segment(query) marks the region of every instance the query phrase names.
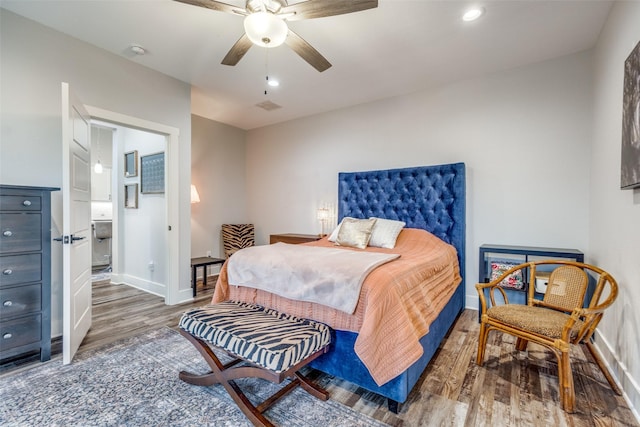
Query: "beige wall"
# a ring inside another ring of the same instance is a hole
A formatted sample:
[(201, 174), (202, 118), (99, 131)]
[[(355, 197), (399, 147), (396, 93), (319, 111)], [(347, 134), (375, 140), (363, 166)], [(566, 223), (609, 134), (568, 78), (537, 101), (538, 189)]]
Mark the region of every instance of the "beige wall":
[(192, 241), (191, 252), (193, 257), (206, 255), (209, 250), (212, 256), (224, 258), (221, 240), (221, 223), (241, 223), (247, 221), (246, 196), (246, 181), (245, 162), (246, 156), (245, 131), (198, 116), (192, 115), (192, 184), (196, 185), (201, 202), (192, 205), (191, 218)]
[(478, 300), (474, 286), (478, 277), (478, 247), (485, 243), (573, 248), (588, 252), (588, 219), (591, 98), (591, 54), (587, 52), (454, 84), (435, 90), (403, 96), (250, 131), (247, 138), (247, 179), (249, 219), (258, 224), (258, 241), (265, 243), (270, 232), (319, 233), (315, 212), (317, 205), (337, 202), (337, 174), (341, 171), (365, 170), (462, 162), (467, 164), (467, 306), (477, 308)]
[[(3, 9), (0, 15), (0, 61), (2, 68), (0, 79), (0, 120), (2, 124), (0, 132), (0, 183), (9, 184), (60, 187), (62, 183), (61, 100), (61, 82), (67, 82), (84, 103), (92, 106), (179, 129), (180, 146), (174, 154), (178, 156), (179, 172), (179, 223), (171, 225), (181, 231), (179, 259), (173, 260), (180, 275), (180, 286), (186, 288), (185, 294), (189, 295), (190, 212), (189, 193), (191, 146), (190, 86), (184, 83), (31, 21)], [(52, 335), (62, 334), (62, 249), (55, 244), (52, 248)], [(62, 227), (61, 192), (55, 192), (52, 201), (52, 235), (60, 235)]]
[(640, 409), (640, 365), (638, 356), (640, 352), (640, 254), (640, 190), (620, 190), (622, 103), (624, 68), (625, 60), (640, 40), (640, 2), (616, 2), (596, 46), (594, 58), (594, 110), (592, 132), (592, 155), (590, 161), (590, 201), (589, 210), (591, 219), (588, 230), (590, 249), (588, 256), (590, 261), (605, 268), (619, 281), (620, 295), (613, 307), (605, 316), (598, 330), (597, 343), (620, 380), (634, 408)]

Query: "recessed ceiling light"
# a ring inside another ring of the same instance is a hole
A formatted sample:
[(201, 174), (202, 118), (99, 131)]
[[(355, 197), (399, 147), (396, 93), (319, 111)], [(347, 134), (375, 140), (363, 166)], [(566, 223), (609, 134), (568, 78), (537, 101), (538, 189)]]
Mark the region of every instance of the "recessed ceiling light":
[(136, 44), (132, 44), (130, 47), (130, 50), (137, 55), (144, 55), (146, 54), (146, 50), (145, 48), (141, 46)]
[(268, 81), (268, 85), (272, 87), (278, 87), (279, 85), (279, 81), (274, 79), (269, 79)]
[(478, 7), (480, 8), (473, 8), (468, 10), (463, 14), (462, 19), (465, 21), (473, 21), (477, 19), (481, 16), (482, 16), (484, 12), (484, 8)]

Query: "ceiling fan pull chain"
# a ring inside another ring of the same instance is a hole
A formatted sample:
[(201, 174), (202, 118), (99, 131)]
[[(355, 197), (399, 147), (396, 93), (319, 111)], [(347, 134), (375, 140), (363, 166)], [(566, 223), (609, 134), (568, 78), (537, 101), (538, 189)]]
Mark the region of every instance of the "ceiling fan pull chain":
[(264, 94), (267, 95), (268, 95), (269, 72), (268, 67), (268, 59), (269, 49), (265, 48), (265, 73), (266, 77)]

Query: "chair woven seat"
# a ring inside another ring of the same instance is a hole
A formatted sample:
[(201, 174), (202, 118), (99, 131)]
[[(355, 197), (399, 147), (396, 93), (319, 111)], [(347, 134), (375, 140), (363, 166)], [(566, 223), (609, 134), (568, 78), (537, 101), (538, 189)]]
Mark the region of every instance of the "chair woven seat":
[[(504, 324), (528, 331), (549, 338), (561, 338), (564, 325), (570, 317), (568, 314), (539, 307), (515, 304), (490, 307), (487, 311), (487, 316)], [(570, 339), (574, 339), (583, 324), (582, 320), (577, 320), (572, 329)]]

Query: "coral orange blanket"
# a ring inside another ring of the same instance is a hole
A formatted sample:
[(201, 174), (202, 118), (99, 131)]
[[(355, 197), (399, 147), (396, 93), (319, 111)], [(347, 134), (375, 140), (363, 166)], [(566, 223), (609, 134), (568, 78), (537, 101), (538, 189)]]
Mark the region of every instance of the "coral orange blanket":
[[(355, 352), (365, 365), (378, 385), (382, 385), (397, 376), (419, 359), (423, 352), (419, 339), (429, 332), (429, 326), (444, 307), (461, 281), (455, 248), (424, 230), (414, 229), (404, 229), (399, 236), (395, 248), (388, 249), (368, 247), (366, 251), (401, 254), (400, 258), (377, 268), (368, 275), (361, 288), (359, 301), (353, 315), (317, 304), (292, 300), (260, 290), (236, 286), (228, 283), (226, 264), (222, 267), (212, 301), (213, 303), (229, 300), (251, 302), (275, 309), (289, 314), (322, 322), (337, 330), (345, 330), (359, 333), (355, 345)], [(334, 246), (327, 238), (306, 245)]]

